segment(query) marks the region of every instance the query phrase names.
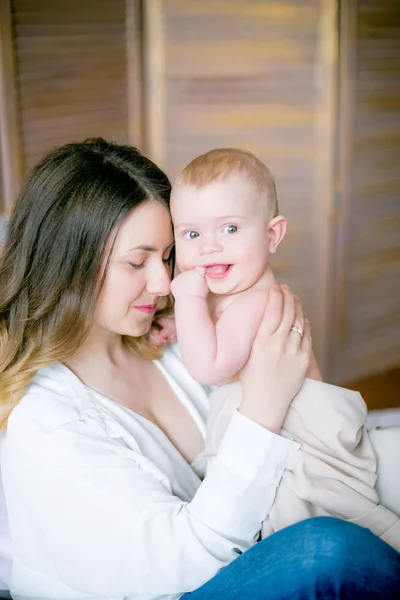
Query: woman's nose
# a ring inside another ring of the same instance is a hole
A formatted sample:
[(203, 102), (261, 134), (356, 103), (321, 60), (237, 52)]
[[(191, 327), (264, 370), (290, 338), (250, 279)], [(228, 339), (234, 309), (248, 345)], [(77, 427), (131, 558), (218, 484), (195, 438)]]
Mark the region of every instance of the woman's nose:
[(167, 267), (164, 265), (156, 270), (149, 279), (146, 287), (148, 292), (155, 295), (160, 296), (167, 296), (170, 292), (171, 276)]
[(200, 246), (200, 255), (204, 255), (222, 252), (223, 248), (221, 244), (216, 239), (209, 237), (203, 237), (203, 239), (201, 239)]

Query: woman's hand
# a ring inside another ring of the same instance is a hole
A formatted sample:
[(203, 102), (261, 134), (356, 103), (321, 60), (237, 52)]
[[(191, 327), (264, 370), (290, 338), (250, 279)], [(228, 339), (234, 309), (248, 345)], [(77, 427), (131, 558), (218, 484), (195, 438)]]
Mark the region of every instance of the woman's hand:
[[(247, 363), (239, 375), (243, 390), (243, 395), (239, 411), (271, 431), (278, 433), (281, 428), (290, 404), (302, 385), (310, 362), (312, 351), (310, 327), (308, 321), (304, 319), (300, 300), (292, 293), (288, 287), (275, 285), (270, 290), (265, 312), (257, 334)], [(302, 327), (304, 333), (302, 337), (298, 332), (291, 330), (292, 326)]]

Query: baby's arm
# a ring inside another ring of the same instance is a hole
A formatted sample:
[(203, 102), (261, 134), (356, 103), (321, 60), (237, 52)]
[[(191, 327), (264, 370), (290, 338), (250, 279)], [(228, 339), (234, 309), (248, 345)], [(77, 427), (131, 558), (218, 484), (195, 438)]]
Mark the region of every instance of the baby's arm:
[(212, 322), (207, 302), (209, 290), (204, 277), (199, 271), (193, 270), (182, 273), (173, 280), (171, 288), (175, 298), (175, 315), (178, 340), (183, 360), (191, 375), (199, 382), (205, 384), (217, 384), (231, 378), (243, 367), (247, 360), (261, 319), (265, 308), (266, 296), (265, 292), (256, 292), (234, 299), (224, 311), (216, 325)]

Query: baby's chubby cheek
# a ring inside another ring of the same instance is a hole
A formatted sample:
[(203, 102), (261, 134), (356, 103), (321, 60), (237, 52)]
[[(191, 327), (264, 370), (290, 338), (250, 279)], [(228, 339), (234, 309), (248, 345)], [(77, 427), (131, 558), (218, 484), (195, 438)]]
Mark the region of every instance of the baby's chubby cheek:
[(176, 267), (177, 273), (183, 272), (194, 268), (200, 264), (198, 257), (192, 253), (187, 251), (187, 249), (181, 248), (176, 243)]
[(187, 265), (188, 264), (184, 261), (178, 261), (177, 259), (176, 263), (174, 276), (176, 276), (181, 273), (185, 271), (189, 270), (194, 267), (192, 267)]

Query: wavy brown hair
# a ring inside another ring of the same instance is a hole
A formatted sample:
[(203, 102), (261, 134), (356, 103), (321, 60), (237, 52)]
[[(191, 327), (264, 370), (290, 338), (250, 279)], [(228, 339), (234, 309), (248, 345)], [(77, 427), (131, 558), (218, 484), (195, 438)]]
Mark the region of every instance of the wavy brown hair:
[[(133, 147), (114, 144), (98, 138), (80, 143), (71, 143), (57, 149), (43, 158), (30, 174), (21, 191), (9, 223), (7, 237), (0, 264), (0, 429), (4, 428), (12, 408), (21, 398), (35, 373), (55, 361), (63, 361), (70, 357), (83, 342), (91, 327), (98, 297), (103, 285), (114, 240), (121, 225), (133, 209), (147, 201), (158, 201), (169, 210), (170, 183), (166, 175), (150, 160)], [(149, 343), (147, 337), (135, 338), (125, 336), (123, 342), (146, 358), (156, 358), (160, 355)], [(164, 304), (158, 311), (155, 318), (170, 311), (172, 307), (171, 296), (164, 298)]]

